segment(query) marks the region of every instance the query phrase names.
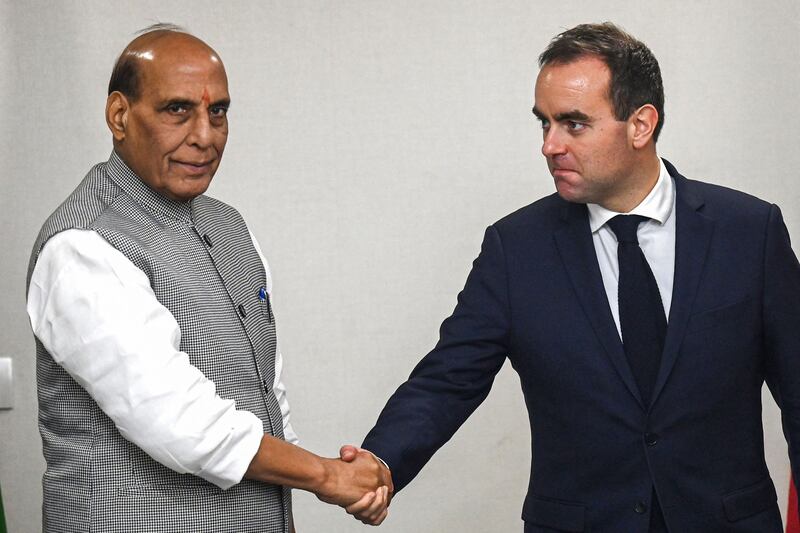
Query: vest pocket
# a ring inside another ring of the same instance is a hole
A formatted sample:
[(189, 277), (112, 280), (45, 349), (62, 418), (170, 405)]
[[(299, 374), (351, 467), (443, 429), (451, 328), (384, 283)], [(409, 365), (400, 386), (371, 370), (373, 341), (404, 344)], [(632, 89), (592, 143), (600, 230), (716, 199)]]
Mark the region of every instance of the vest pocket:
[(217, 492), (221, 489), (199, 477), (191, 474), (182, 474), (174, 471), (160, 464), (136, 446), (131, 444), (129, 450), (129, 457), (134, 485), (127, 488), (142, 491), (152, 490), (161, 491), (169, 487), (194, 488), (192, 489), (212, 492)]
[(722, 497), (722, 501), (726, 516), (730, 522), (734, 522), (748, 517), (771, 508), (775, 506), (777, 502), (777, 494), (771, 479), (768, 477), (753, 485), (728, 493)]
[(585, 528), (585, 506), (579, 503), (543, 498), (529, 494), (526, 498), (523, 509), (522, 517), (524, 521), (546, 527), (568, 532), (583, 532)]

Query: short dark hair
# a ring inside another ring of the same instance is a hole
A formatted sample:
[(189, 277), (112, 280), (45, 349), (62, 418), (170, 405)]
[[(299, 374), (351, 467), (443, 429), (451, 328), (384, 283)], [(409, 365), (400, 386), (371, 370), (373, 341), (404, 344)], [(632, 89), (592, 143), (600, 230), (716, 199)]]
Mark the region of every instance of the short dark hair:
[[(132, 100), (136, 100), (140, 95), (140, 67), (138, 59), (135, 54), (131, 54), (129, 50), (130, 43), (118, 58), (114, 66), (109, 83), (108, 90), (109, 95), (116, 90)], [(173, 32), (188, 33), (181, 27), (171, 23), (157, 23), (136, 32), (136, 35), (140, 36), (155, 32)]]
[(655, 142), (664, 124), (664, 88), (659, 65), (655, 57), (646, 45), (611, 22), (606, 22), (599, 24), (581, 24), (554, 37), (539, 58), (540, 67), (550, 64), (566, 64), (587, 56), (595, 56), (600, 58), (610, 70), (609, 99), (613, 106), (616, 119), (622, 121), (627, 120), (636, 109), (646, 104), (652, 104), (658, 112), (658, 120), (653, 136)]

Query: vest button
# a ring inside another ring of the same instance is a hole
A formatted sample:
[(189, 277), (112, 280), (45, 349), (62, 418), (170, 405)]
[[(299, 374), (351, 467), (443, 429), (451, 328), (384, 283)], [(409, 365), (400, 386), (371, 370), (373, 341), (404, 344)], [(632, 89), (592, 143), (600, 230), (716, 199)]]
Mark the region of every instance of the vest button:
[(209, 248), (214, 246), (208, 234), (203, 234), (202, 237), (204, 241), (207, 245)]
[(240, 318), (246, 318), (247, 314), (245, 308), (242, 304), (239, 304), (237, 308), (240, 316), (242, 317)]
[(656, 445), (658, 441), (659, 438), (658, 434), (654, 433), (646, 433), (644, 436), (645, 441), (646, 445), (651, 447)]
[(647, 511), (647, 507), (645, 503), (640, 501), (636, 503), (634, 507), (634, 511), (638, 514), (643, 514)]

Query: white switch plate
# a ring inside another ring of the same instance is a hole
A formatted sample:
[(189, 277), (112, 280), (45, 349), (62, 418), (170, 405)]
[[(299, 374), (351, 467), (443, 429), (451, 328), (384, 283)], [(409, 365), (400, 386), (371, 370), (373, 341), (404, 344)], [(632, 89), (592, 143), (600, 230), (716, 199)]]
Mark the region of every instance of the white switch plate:
[(12, 359), (9, 357), (0, 357), (0, 409), (9, 409), (13, 408), (13, 382)]

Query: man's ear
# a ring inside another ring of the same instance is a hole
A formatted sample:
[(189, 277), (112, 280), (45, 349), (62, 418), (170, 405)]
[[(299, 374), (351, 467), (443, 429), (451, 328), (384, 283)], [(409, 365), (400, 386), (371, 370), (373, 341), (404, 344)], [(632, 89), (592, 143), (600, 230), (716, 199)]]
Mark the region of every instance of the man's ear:
[(652, 139), (659, 119), (658, 112), (652, 104), (645, 104), (633, 112), (629, 120), (629, 131), (631, 142), (634, 148), (639, 149), (644, 148)]
[(114, 91), (108, 96), (106, 105), (105, 114), (107, 124), (114, 138), (115, 142), (119, 142), (125, 139), (130, 104), (126, 96), (118, 91)]

